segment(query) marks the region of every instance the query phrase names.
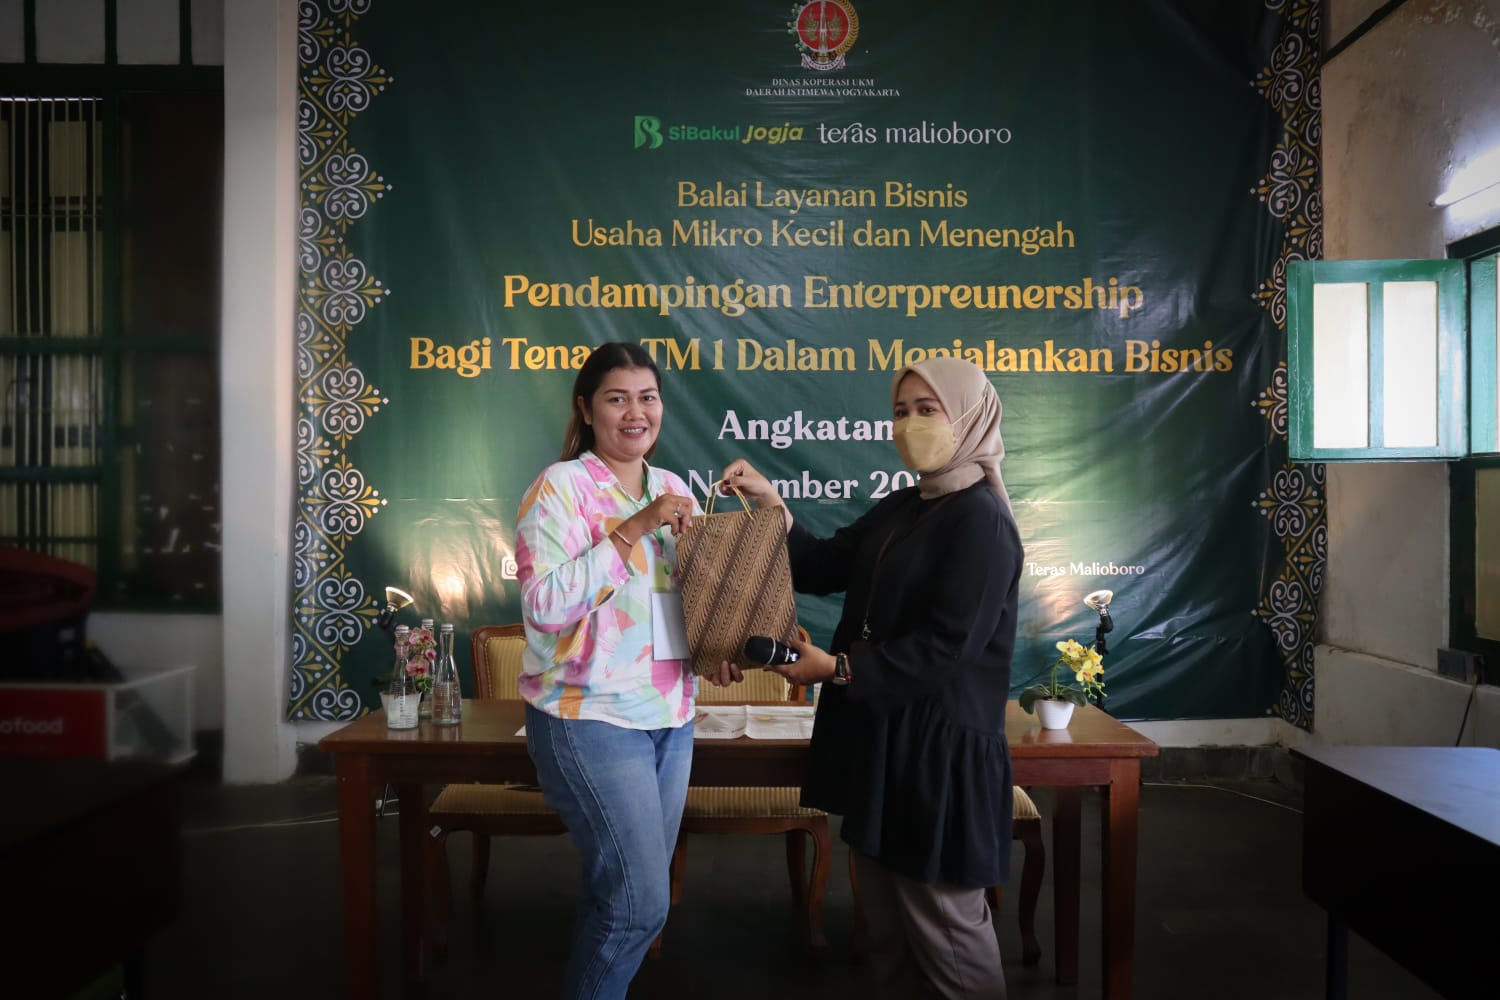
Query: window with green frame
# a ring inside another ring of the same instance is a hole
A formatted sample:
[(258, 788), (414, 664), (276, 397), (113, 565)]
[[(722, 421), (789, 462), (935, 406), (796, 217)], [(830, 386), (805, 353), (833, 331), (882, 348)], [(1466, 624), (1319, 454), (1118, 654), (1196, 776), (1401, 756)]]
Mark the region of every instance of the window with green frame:
[(1500, 453), (1497, 430), (1500, 426), (1500, 406), (1496, 389), (1497, 338), (1500, 334), (1500, 302), (1497, 298), (1497, 276), (1500, 272), (1500, 228), (1462, 240), (1449, 248), (1449, 257), (1465, 263), (1470, 291), (1469, 338), (1471, 369), (1471, 456), (1450, 465), (1450, 520), (1451, 582), (1450, 645), (1483, 656), (1487, 683), (1500, 685)]
[(1457, 458), (1467, 453), (1468, 383), (1465, 328), (1466, 282), (1463, 262), (1451, 260), (1294, 261), (1288, 274), (1289, 453), (1297, 461), (1383, 461)]
[(91, 566), (99, 575), (98, 607), (215, 610), (220, 606), (220, 436), (218, 360), (223, 156), (222, 70), (214, 68), (8, 67), (0, 75), (0, 544), (40, 551)]
[[(1500, 393), (1497, 389), (1500, 340), (1500, 228), (1454, 243), (1445, 260), (1296, 262), (1289, 274), (1290, 455), (1297, 461), (1448, 460), (1450, 470), (1450, 646), (1482, 655), (1488, 683), (1500, 684)], [(1397, 419), (1409, 425), (1393, 436), (1390, 430)]]

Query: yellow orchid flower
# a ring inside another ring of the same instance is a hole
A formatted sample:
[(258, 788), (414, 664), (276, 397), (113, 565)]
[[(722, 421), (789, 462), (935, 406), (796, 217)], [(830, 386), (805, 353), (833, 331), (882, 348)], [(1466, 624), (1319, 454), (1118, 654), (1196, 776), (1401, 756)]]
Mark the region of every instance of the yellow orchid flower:
[(1073, 661), (1085, 654), (1085, 650), (1083, 646), (1075, 640), (1070, 639), (1056, 643), (1056, 647), (1063, 655), (1066, 658)]
[[(1085, 646), (1072, 638), (1054, 644), (1060, 655), (1052, 666), (1049, 682), (1034, 684), (1023, 692), (1021, 698), (1022, 707), (1029, 711), (1036, 700), (1041, 698), (1069, 700), (1078, 705), (1083, 705), (1091, 698), (1101, 697), (1104, 690), (1102, 656), (1093, 646)], [(1077, 689), (1058, 681), (1059, 671), (1064, 669), (1073, 674)]]

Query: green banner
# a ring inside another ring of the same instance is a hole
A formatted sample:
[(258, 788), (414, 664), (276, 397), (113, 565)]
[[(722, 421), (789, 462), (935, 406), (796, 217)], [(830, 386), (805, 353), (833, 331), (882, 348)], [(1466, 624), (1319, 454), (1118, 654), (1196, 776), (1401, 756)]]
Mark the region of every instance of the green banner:
[[(350, 718), (376, 702), (369, 677), (388, 668), (390, 639), (373, 626), (386, 584), (417, 598), (399, 620), (452, 620), (459, 631), (521, 619), (511, 546), (520, 495), (560, 448), (575, 370), (593, 346), (612, 339), (641, 342), (661, 366), (666, 414), (656, 460), (704, 492), (728, 461), (742, 455), (778, 481), (797, 518), (817, 533), (831, 531), (910, 480), (889, 440), (891, 373), (931, 354), (960, 354), (987, 370), (1004, 405), (1005, 475), (1026, 549), (1015, 689), (1047, 670), (1058, 639), (1092, 640), (1097, 619), (1082, 598), (1100, 587), (1114, 591), (1107, 709), (1128, 718), (1311, 716), (1310, 639), (1321, 560), (1321, 469), (1286, 465), (1282, 273), (1316, 233), (1315, 15), (1276, 3), (770, 2), (615, 4), (564, 17), (539, 5), (336, 3), (302, 4), (300, 420), (293, 718)], [(801, 622), (825, 643), (838, 616), (838, 599), (798, 598)]]

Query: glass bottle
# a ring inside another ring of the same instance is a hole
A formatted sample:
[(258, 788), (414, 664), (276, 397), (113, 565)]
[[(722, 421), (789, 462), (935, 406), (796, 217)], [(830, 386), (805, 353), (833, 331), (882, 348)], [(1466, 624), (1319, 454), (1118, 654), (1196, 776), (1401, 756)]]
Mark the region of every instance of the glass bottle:
[(462, 693), (453, 651), (454, 641), (454, 626), (450, 623), (443, 623), (440, 631), (438, 659), (436, 665), (432, 694), (433, 706), (432, 722), (436, 725), (454, 725), (461, 722), (462, 710)]
[(420, 645), (413, 640), (408, 649), (408, 657), (418, 659), (420, 669), (416, 676), (421, 699), (419, 713), (420, 718), (431, 718), (433, 707), (432, 687), (435, 675), (436, 635), (434, 628), (434, 619), (424, 619), (420, 621)]
[(417, 688), (414, 679), (407, 673), (407, 651), (409, 627), (402, 625), (395, 628), (395, 662), (384, 700), (388, 727), (392, 729), (411, 729), (417, 727), (419, 720), (419, 705), (421, 693)]

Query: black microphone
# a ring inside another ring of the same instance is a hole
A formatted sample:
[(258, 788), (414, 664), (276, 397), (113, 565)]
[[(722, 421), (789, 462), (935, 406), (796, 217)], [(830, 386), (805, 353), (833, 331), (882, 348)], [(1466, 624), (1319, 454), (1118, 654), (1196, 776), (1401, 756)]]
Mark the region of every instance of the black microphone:
[(787, 645), (767, 636), (750, 636), (745, 643), (743, 654), (747, 660), (769, 666), (796, 662), (799, 658), (799, 654)]

